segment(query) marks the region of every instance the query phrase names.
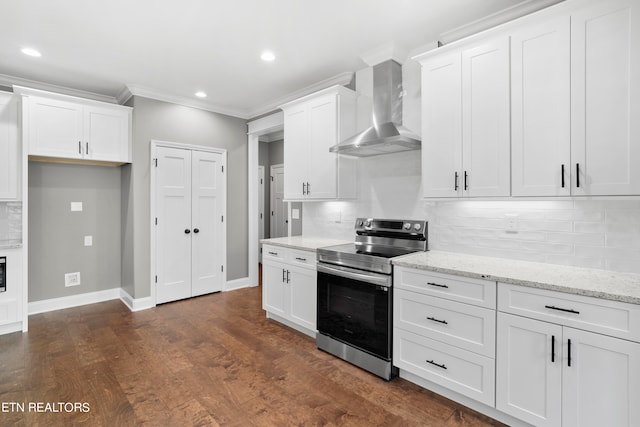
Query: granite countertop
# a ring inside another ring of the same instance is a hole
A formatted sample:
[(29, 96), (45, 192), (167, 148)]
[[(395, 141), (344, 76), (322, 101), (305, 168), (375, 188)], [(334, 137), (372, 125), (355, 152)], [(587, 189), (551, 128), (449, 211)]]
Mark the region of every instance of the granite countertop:
[(318, 248), (323, 247), (343, 244), (352, 242), (341, 240), (316, 237), (294, 236), (286, 237), (266, 239), (262, 239), (260, 243), (285, 247), (294, 249), (310, 251), (316, 251)]
[(429, 251), (416, 253), (396, 258), (392, 261), (394, 265), (462, 276), (551, 290), (636, 304), (640, 304), (640, 274), (626, 273), (542, 263), (513, 260), (440, 251)]

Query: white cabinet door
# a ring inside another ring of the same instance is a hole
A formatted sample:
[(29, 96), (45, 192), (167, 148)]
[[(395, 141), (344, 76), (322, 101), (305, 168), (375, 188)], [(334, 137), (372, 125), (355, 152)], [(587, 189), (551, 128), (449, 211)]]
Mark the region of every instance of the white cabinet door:
[(84, 108), (84, 157), (90, 159), (104, 161), (122, 161), (126, 162), (130, 161), (129, 148), (129, 123), (130, 111), (121, 109), (100, 107), (91, 105)]
[(273, 313), (282, 317), (286, 317), (287, 313), (286, 308), (286, 300), (289, 289), (286, 283), (286, 268), (285, 264), (268, 260), (265, 255), (263, 267), (263, 309), (269, 313)]
[(509, 78), (509, 37), (502, 37), (462, 51), (462, 146), (463, 164), (462, 181), (463, 195), (468, 197), (483, 196), (510, 196), (510, 145)]
[(571, 94), (572, 98), (571, 117), (572, 173), (579, 172), (572, 181), (573, 195), (621, 195), (640, 194), (640, 121), (637, 116), (640, 109), (640, 9), (634, 0), (615, 0), (605, 2), (594, 2), (591, 6), (572, 12), (571, 37), (572, 42), (571, 61)]
[(311, 199), (331, 199), (337, 197), (337, 155), (329, 151), (330, 147), (337, 143), (337, 114), (336, 95), (327, 95), (309, 103), (308, 107), (309, 121), (308, 185), (306, 189), (307, 196)]
[[(565, 327), (563, 345), (563, 406), (562, 427), (591, 427), (610, 426), (631, 427), (640, 425), (640, 344), (602, 335)], [(569, 354), (572, 362), (569, 367)], [(571, 344), (569, 349), (569, 339)]]
[(192, 198), (191, 202), (192, 252), (191, 297), (219, 291), (223, 288), (222, 260), (224, 248), (221, 243), (223, 239), (223, 210), (225, 194), (224, 182), (222, 169), (223, 155), (219, 153), (192, 151)]
[(512, 170), (512, 195), (517, 196), (568, 196), (571, 190), (570, 177), (571, 154), (570, 137), (570, 64), (569, 17), (565, 16), (530, 25), (514, 33), (511, 38), (511, 94)]
[(461, 58), (459, 51), (449, 54), (436, 57), (422, 64), (422, 173), (423, 193), (424, 197), (457, 197), (461, 194), (462, 154)]
[(31, 155), (79, 159), (83, 157), (84, 149), (82, 145), (83, 137), (83, 108), (80, 104), (59, 100), (31, 96), (24, 98), (28, 104), (28, 153)]
[(284, 195), (285, 199), (302, 199), (306, 194), (307, 175), (309, 162), (309, 151), (308, 116), (306, 106), (302, 105), (285, 111), (284, 140), (284, 166), (286, 179), (284, 183)]
[(496, 408), (508, 414), (537, 426), (560, 426), (562, 414), (562, 354), (561, 350), (562, 330), (561, 326), (498, 312), (497, 325), (496, 380)]
[(157, 175), (156, 198), (158, 217), (156, 232), (157, 273), (156, 302), (161, 303), (191, 297), (191, 151), (172, 148), (158, 147), (156, 152), (159, 166)]
[(18, 199), (18, 178), (19, 170), (18, 166), (20, 161), (19, 155), (17, 129), (18, 124), (17, 105), (17, 98), (14, 98), (11, 93), (4, 92), (0, 92), (0, 199)]
[(315, 270), (311, 269), (296, 267), (288, 267), (290, 274), (290, 307), (289, 305), (291, 319), (298, 324), (312, 331), (316, 331), (316, 314), (317, 288), (316, 281), (317, 275)]

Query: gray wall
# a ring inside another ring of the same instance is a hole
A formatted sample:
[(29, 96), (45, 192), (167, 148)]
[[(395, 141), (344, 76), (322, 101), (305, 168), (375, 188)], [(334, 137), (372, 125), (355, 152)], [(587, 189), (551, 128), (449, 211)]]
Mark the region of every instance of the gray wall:
[[(29, 232), (29, 271), (28, 302), (38, 301), (121, 287), (121, 279), (121, 215), (121, 172), (119, 168), (29, 162), (29, 186), (28, 190), (29, 208), (28, 228)], [(81, 285), (72, 287), (64, 287), (64, 273), (81, 272)], [(83, 202), (83, 212), (70, 212), (70, 202)], [(93, 236), (93, 246), (84, 247), (84, 238), (87, 234)]]
[(133, 164), (121, 168), (122, 190), (122, 210), (120, 214), (123, 221), (122, 234), (122, 286), (133, 298), (143, 298), (150, 295), (150, 232), (149, 228), (150, 206), (150, 140), (159, 140), (227, 149), (227, 218), (227, 281), (248, 276), (248, 238), (247, 133), (246, 120), (137, 96), (131, 99), (127, 104), (133, 107)]
[[(265, 219), (265, 238), (270, 238), (270, 187), (269, 182), (270, 165), (284, 164), (284, 140), (269, 142), (259, 142), (259, 165), (265, 166), (265, 178), (267, 181), (265, 187), (264, 210), (266, 214)], [(293, 202), (291, 208), (300, 210), (300, 219), (296, 220), (291, 219), (292, 225), (292, 236), (302, 235), (302, 218), (303, 204), (300, 202)]]

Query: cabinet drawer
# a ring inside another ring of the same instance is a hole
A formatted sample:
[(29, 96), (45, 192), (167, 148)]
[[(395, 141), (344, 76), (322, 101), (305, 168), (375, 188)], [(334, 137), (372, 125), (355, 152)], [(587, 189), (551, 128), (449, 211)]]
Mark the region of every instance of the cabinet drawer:
[(572, 294), (508, 284), (500, 283), (498, 289), (498, 310), (505, 312), (604, 334), (633, 341), (640, 342), (640, 305), (631, 304)]
[(285, 248), (275, 246), (263, 245), (263, 257), (275, 260), (286, 260), (289, 250)]
[(395, 327), (394, 332), (394, 365), (407, 371), (488, 405), (494, 407), (495, 383), (495, 363), (494, 359), (483, 356), (427, 338)]
[(288, 259), (292, 265), (301, 265), (315, 268), (316, 264), (316, 253), (308, 251), (293, 250), (289, 250)]
[(448, 299), (489, 308), (495, 308), (496, 304), (496, 282), (486, 280), (469, 278), (441, 273), (429, 272), (406, 268), (397, 268), (394, 280), (394, 286), (400, 288), (424, 294)]
[(482, 308), (395, 288), (394, 293), (394, 326), (452, 345), (493, 358), (495, 354), (495, 331), (496, 313), (493, 309)]

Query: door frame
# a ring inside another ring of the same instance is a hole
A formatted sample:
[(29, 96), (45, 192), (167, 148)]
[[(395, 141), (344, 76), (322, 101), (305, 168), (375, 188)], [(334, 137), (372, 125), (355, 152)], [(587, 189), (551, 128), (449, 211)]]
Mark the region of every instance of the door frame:
[[(275, 192), (274, 188), (275, 186), (275, 181), (271, 179), (270, 180), (270, 198), (269, 202), (270, 206), (270, 211), (273, 211), (275, 204), (275, 198), (274, 200)], [(283, 202), (285, 205), (285, 210), (284, 214), (287, 225), (287, 230), (286, 235), (289, 236), (290, 235), (290, 231), (288, 226), (289, 222), (288, 220), (289, 204), (288, 202), (284, 201), (284, 192), (283, 194)], [(274, 176), (274, 169), (280, 169), (284, 172), (284, 164), (281, 163), (279, 164), (270, 165), (270, 178)], [(273, 217), (270, 216), (270, 237), (272, 237), (276, 234), (274, 228), (274, 224), (277, 224)]]
[(259, 216), (258, 221), (258, 229), (259, 231), (258, 236), (259, 258), (259, 262), (262, 262), (262, 244), (259, 240), (264, 239), (265, 231), (265, 213), (264, 209), (265, 203), (265, 166), (261, 165), (258, 168), (259, 187), (258, 188), (259, 201), (258, 206), (258, 212)]
[[(150, 295), (152, 306), (156, 307), (156, 284), (155, 280), (157, 261), (156, 245), (157, 243), (155, 220), (157, 213), (157, 209), (156, 194), (155, 190), (157, 182), (157, 169), (153, 166), (156, 158), (157, 148), (161, 147), (201, 151), (219, 154), (223, 155), (223, 164), (226, 169), (227, 161), (227, 150), (219, 148), (187, 144), (168, 141), (155, 140), (151, 140), (150, 149), (150, 185), (149, 189), (150, 207), (149, 225), (150, 229)], [(223, 247), (221, 263), (224, 267), (222, 274), (223, 292), (227, 290), (227, 229), (225, 221), (225, 225), (222, 229), (222, 243)], [(222, 198), (225, 202), (224, 207), (222, 211), (225, 218), (228, 218), (227, 213), (227, 180), (225, 174), (225, 185), (222, 190)]]
[(247, 166), (248, 176), (248, 241), (248, 274), (246, 286), (258, 287), (258, 265), (259, 261), (258, 246), (254, 244), (258, 239), (258, 222), (257, 178), (259, 150), (259, 140), (261, 136), (284, 130), (284, 115), (282, 110), (267, 116), (248, 122), (247, 142), (248, 146)]

